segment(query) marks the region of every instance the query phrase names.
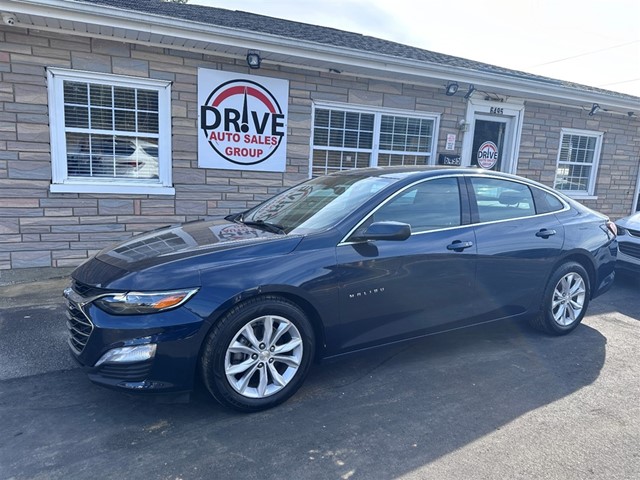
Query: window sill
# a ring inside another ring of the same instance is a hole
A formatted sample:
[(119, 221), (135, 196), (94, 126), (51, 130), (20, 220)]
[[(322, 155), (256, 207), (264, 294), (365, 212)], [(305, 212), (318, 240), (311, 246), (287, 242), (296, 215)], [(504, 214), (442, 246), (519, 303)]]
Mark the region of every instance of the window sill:
[(175, 195), (175, 188), (159, 185), (133, 185), (111, 184), (82, 184), (69, 183), (65, 184), (50, 184), (50, 193), (77, 193), (100, 194), (129, 194), (152, 195)]
[(566, 191), (558, 190), (558, 191), (571, 198), (577, 200), (597, 200), (598, 196), (586, 194), (587, 193), (573, 193), (570, 191)]

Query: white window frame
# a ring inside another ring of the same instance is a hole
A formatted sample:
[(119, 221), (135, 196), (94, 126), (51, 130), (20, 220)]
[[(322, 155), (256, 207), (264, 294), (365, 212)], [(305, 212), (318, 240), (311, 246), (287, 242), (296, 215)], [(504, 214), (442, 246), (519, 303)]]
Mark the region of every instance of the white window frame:
[[(52, 183), (50, 187), (51, 193), (86, 193), (147, 194), (174, 195), (176, 190), (172, 187), (171, 156), (172, 149), (171, 140), (171, 82), (152, 79), (57, 68), (47, 68), (49, 113), (50, 123), (52, 175)], [(64, 97), (63, 84), (65, 80), (69, 81), (154, 90), (158, 91), (158, 179), (82, 178), (73, 178), (68, 176), (67, 161), (66, 129), (64, 119)]]
[[(313, 153), (316, 148), (314, 144), (315, 118), (316, 109), (323, 109), (338, 110), (346, 112), (370, 114), (374, 114), (374, 119), (373, 140), (371, 149), (349, 149), (355, 152), (370, 153), (371, 155), (369, 167), (374, 167), (378, 165), (378, 158), (379, 154), (402, 154), (407, 155), (414, 154), (427, 157), (427, 165), (435, 165), (439, 136), (440, 114), (431, 112), (418, 112), (418, 111), (366, 106), (341, 103), (327, 102), (314, 102), (312, 105), (312, 120), (310, 140), (309, 169), (309, 177), (313, 177)], [(414, 118), (430, 120), (434, 121), (433, 128), (431, 149), (428, 153), (424, 152), (406, 152), (382, 150), (380, 148), (381, 120), (383, 115), (400, 116), (410, 118)], [(336, 147), (316, 147), (321, 150), (328, 150), (343, 151), (343, 149)]]
[(553, 184), (555, 189), (558, 178), (558, 170), (561, 165), (590, 165), (582, 162), (581, 163), (562, 161), (560, 160), (561, 156), (563, 139), (565, 135), (571, 135), (596, 138), (593, 161), (591, 164), (591, 170), (586, 190), (563, 190), (556, 188), (559, 191), (570, 197), (580, 199), (598, 199), (595, 195), (595, 189), (597, 176), (601, 155), (604, 132), (586, 130), (563, 128), (561, 132), (557, 156), (556, 167)]

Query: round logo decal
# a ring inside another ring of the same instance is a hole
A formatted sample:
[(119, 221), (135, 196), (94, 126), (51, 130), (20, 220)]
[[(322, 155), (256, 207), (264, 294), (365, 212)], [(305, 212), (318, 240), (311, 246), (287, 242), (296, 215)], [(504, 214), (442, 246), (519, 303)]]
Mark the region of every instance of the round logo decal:
[(490, 169), (496, 165), (498, 158), (498, 149), (494, 142), (487, 141), (482, 144), (478, 150), (477, 155), (477, 162), (479, 166), (486, 169)]
[(210, 146), (223, 158), (233, 163), (241, 165), (254, 165), (265, 161), (278, 150), (284, 137), (285, 131), (284, 113), (273, 94), (257, 82), (244, 79), (226, 81), (211, 92), (201, 110), (200, 127)]

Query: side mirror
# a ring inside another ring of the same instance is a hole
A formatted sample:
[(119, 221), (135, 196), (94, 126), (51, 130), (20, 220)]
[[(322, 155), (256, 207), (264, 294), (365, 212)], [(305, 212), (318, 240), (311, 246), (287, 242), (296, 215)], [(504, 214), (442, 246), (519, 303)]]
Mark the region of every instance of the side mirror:
[(393, 221), (382, 221), (373, 223), (364, 229), (354, 235), (353, 240), (358, 241), (380, 240), (395, 241), (401, 241), (405, 240), (411, 236), (411, 228), (409, 224)]

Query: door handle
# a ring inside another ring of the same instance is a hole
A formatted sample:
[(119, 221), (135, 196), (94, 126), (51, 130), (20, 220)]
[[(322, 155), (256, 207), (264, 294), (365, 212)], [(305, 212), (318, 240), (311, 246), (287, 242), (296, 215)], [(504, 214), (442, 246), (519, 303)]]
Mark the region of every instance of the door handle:
[(534, 234), (538, 237), (545, 238), (545, 239), (550, 237), (551, 236), (556, 234), (556, 231), (552, 229), (544, 229), (544, 228)]
[(446, 246), (448, 247), (446, 249), (461, 252), (465, 249), (473, 246), (473, 242), (467, 241), (464, 242), (459, 240), (457, 240)]

